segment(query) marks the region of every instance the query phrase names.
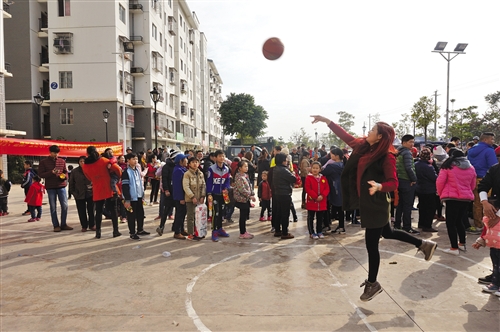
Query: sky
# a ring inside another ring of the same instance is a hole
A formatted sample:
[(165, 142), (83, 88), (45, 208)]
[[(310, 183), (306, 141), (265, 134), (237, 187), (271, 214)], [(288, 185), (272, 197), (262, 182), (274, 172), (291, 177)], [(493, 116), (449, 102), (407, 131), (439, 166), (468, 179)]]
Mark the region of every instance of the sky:
[[(433, 96), (436, 89), (438, 94), (437, 103), (441, 117), (437, 125), (445, 125), (447, 62), (439, 53), (432, 52), (438, 41), (448, 41), (445, 51), (452, 51), (458, 43), (468, 43), (466, 50), (450, 62), (450, 84), (449, 99), (455, 99), (454, 104), (449, 103), (449, 110), (476, 105), (480, 114), (488, 109), (484, 96), (500, 90), (500, 51), (498, 17), (500, 4), (499, 0), (455, 1), (363, 1), (311, 0), (307, 1), (287, 0), (187, 0), (188, 5), (196, 14), (208, 41), (208, 57), (213, 60), (223, 81), (223, 95), (246, 93), (254, 96), (256, 104), (263, 106), (269, 115), (265, 136), (281, 137), (288, 141), (293, 132), (304, 128), (313, 138), (316, 128), (319, 136), (329, 131), (325, 124), (311, 124), (310, 114), (324, 115), (334, 121), (338, 119), (336, 112), (343, 111), (355, 115), (354, 132), (361, 136), (363, 124), (368, 128), (370, 115), (378, 113), (382, 122), (395, 123), (423, 96)], [(281, 58), (272, 62), (262, 56), (262, 45), (269, 37), (278, 37), (286, 48)]]

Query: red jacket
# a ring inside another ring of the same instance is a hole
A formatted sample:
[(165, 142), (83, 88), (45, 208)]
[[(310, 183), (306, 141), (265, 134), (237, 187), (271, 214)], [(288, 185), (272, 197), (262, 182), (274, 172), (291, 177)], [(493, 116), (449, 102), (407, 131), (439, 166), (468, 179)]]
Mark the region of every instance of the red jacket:
[[(307, 210), (314, 211), (327, 211), (327, 198), (330, 191), (329, 185), (326, 177), (322, 175), (318, 178), (314, 177), (311, 173), (305, 179), (306, 205)], [(316, 200), (320, 194), (323, 198), (323, 200), (319, 201)]]
[(24, 201), (30, 206), (42, 206), (43, 198), (43, 196), (45, 192), (45, 186), (39, 182), (33, 181), (32, 185), (31, 185), (29, 190)]
[[(118, 179), (121, 178), (121, 168), (116, 164), (111, 164), (108, 158), (101, 157), (94, 161), (90, 161), (88, 157), (85, 164), (82, 165), (82, 169), (86, 177), (92, 182), (93, 190), (93, 201), (98, 201), (113, 197), (113, 191), (111, 185), (111, 181), (110, 172), (115, 173), (118, 177)], [(112, 165), (110, 169), (108, 169), (108, 165)]]
[(262, 180), (258, 187), (258, 197), (262, 199), (263, 200), (271, 200), (272, 195), (271, 188), (267, 180), (266, 181)]

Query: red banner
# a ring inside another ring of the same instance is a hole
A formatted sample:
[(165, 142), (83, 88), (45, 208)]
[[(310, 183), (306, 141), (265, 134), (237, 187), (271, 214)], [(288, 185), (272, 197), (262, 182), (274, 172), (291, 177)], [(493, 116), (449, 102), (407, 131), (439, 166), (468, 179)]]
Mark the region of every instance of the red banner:
[(123, 147), (121, 143), (113, 142), (75, 142), (46, 140), (24, 139), (4, 138), (0, 138), (0, 154), (27, 156), (45, 156), (49, 155), (49, 147), (56, 144), (60, 149), (59, 157), (74, 157), (85, 156), (87, 147), (92, 145), (96, 147), (99, 153), (103, 153), (106, 148), (111, 148), (115, 156), (123, 155)]

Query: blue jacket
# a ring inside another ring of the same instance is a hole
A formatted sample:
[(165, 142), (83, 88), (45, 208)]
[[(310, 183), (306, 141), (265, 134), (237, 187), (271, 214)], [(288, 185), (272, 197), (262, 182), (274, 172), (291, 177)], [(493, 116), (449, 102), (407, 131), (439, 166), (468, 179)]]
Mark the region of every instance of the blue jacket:
[(467, 158), (475, 169), (478, 178), (483, 178), (486, 174), (489, 168), (498, 162), (493, 147), (481, 141), (468, 150)]
[(329, 200), (330, 204), (334, 206), (342, 206), (341, 180), (341, 175), (344, 168), (343, 162), (334, 162), (327, 165), (321, 172), (327, 179), (330, 187)]
[(172, 175), (173, 198), (173, 199), (178, 201), (185, 200), (185, 193), (183, 187), (182, 181), (183, 181), (184, 174), (187, 170), (185, 167), (181, 166), (177, 163), (174, 167)]
[(127, 167), (126, 171), (122, 172), (122, 193), (124, 200), (129, 201), (138, 201), (138, 199), (144, 197), (144, 187), (143, 182), (140, 171), (136, 168), (135, 170), (130, 167)]
[(207, 195), (212, 194), (222, 195), (222, 192), (224, 189), (229, 190), (230, 184), (230, 170), (224, 163), (221, 169), (215, 162), (208, 170), (206, 183), (207, 187), (206, 189)]
[(417, 179), (416, 192), (420, 194), (436, 194), (436, 185), (437, 175), (435, 170), (432, 164), (425, 160), (419, 160), (415, 165)]

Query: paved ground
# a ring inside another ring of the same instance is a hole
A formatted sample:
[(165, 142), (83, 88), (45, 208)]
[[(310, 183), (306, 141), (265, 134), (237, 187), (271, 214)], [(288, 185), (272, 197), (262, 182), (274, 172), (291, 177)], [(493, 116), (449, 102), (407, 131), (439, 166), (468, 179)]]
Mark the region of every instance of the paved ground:
[[(377, 331), (500, 331), (500, 298), (482, 292), (476, 278), (489, 274), (491, 265), (488, 249), (470, 250), (456, 258), (440, 251), (449, 245), (444, 223), (434, 223), (440, 232), (421, 236), (438, 241), (439, 247), (432, 260), (427, 263), (412, 245), (381, 239), (381, 265), (379, 280), (385, 291), (367, 304), (358, 300), (362, 290), (359, 286), (367, 276), (367, 258), (362, 229), (347, 225), (347, 235), (331, 235), (323, 240), (310, 240), (306, 233), (305, 214), (299, 209), (299, 222), (292, 225), (291, 230), (296, 239), (283, 241), (271, 236), (269, 223), (257, 221), (258, 209), (252, 209), (249, 231), (257, 236), (251, 240), (239, 240), (237, 223), (226, 227), (231, 237), (216, 244), (207, 239), (200, 242), (174, 240), (171, 232), (159, 237), (155, 232), (157, 206), (147, 207), (146, 230), (153, 234), (137, 242), (129, 240), (127, 236), (112, 238), (110, 221), (104, 223), (102, 239), (97, 240), (91, 232), (80, 232), (74, 201), (70, 200), (69, 224), (74, 227), (73, 231), (53, 232), (46, 204), (41, 222), (27, 223), (28, 217), (20, 215), (24, 210), (22, 190), (16, 185), (9, 199), (10, 216), (0, 218), (1, 260), (1, 331), (155, 331), (159, 330), (182, 331)], [(293, 195), (299, 207), (300, 193), (298, 189)], [(168, 259), (161, 255), (168, 250), (172, 255)], [(126, 225), (121, 223), (121, 231), (126, 234)], [(477, 236), (469, 236), (468, 243), (472, 243)]]

